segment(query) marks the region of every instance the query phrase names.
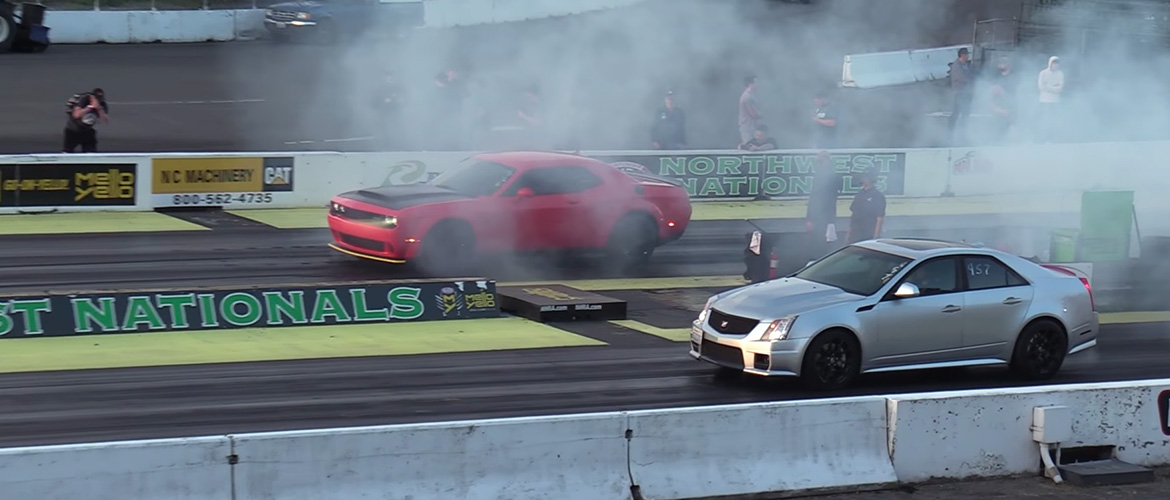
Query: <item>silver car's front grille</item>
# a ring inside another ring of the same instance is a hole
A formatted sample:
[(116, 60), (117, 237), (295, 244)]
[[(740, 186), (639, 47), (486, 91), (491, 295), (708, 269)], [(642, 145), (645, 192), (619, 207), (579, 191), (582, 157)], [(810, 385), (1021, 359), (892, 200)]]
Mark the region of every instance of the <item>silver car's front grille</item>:
[(280, 22), (290, 22), (295, 20), (297, 13), (289, 11), (283, 11), (273, 10), (267, 17), (273, 20)]
[(743, 360), (743, 355), (741, 349), (709, 341), (705, 341), (701, 343), (700, 351), (700, 355), (710, 360), (723, 365), (741, 369), (744, 367)]
[(724, 313), (713, 308), (709, 314), (708, 325), (713, 329), (721, 334), (730, 335), (745, 335), (749, 333), (758, 325), (760, 321)]

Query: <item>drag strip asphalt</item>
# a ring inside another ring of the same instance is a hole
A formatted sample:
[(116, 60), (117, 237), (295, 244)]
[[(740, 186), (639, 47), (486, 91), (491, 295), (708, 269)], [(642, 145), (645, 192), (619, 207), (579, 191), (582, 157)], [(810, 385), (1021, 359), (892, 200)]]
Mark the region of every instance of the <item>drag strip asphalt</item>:
[[(278, 230), (232, 230), (164, 233), (0, 236), (0, 294), (35, 293), (58, 291), (171, 288), (268, 284), (311, 283), (380, 279), (406, 279), (420, 276), (407, 267), (363, 261), (328, 249), (330, 237), (328, 229)], [(695, 222), (683, 238), (659, 249), (643, 277), (734, 275), (743, 273), (742, 250), (746, 243), (738, 225)], [(489, 277), (502, 281), (556, 280), (610, 277), (577, 261), (545, 262), (536, 258), (509, 258), (497, 264)]]
[[(0, 415), (0, 446), (12, 446), (401, 423), (539, 415), (819, 398), (833, 396), (967, 389), (1021, 385), (1001, 369), (977, 369), (895, 374), (867, 377), (859, 387), (846, 391), (821, 394), (802, 391), (791, 381), (716, 381), (712, 366), (689, 359), (685, 343), (662, 342), (662, 347), (617, 348), (593, 347), (390, 357), (12, 374), (0, 376), (0, 397), (5, 409)], [(1105, 325), (1096, 358), (1070, 360), (1054, 383), (1113, 381), (1170, 377), (1164, 353), (1170, 347), (1169, 324)]]
[[(414, 278), (420, 276), (407, 267), (363, 261), (328, 249), (330, 235), (327, 229), (276, 229), (253, 223), (247, 225), (200, 231), (183, 231), (148, 233), (26, 234), (0, 236), (0, 294), (127, 289), (144, 289)], [(800, 219), (762, 219), (753, 221), (693, 221), (682, 238), (658, 249), (650, 266), (639, 277), (738, 275), (744, 271), (742, 253), (747, 243), (744, 235), (759, 227), (772, 232), (796, 233), (804, 229)], [(887, 230), (892, 235), (976, 241), (992, 238), (1004, 227), (1004, 214), (956, 216), (901, 216), (889, 218)], [(566, 280), (615, 277), (573, 258), (556, 262), (538, 259), (505, 258), (484, 267), (492, 270), (488, 277), (502, 281)], [(1047, 218), (1063, 219), (1063, 213), (1029, 219), (1040, 225), (1052, 224)]]

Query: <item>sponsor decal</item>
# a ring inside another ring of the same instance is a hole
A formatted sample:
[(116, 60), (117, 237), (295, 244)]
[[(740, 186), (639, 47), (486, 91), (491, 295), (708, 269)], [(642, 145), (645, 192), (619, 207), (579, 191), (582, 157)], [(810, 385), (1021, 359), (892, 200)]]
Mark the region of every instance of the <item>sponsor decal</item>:
[(1164, 435), (1170, 436), (1170, 390), (1164, 390), (1158, 396), (1157, 403), (1159, 414), (1159, 419), (1161, 430)]
[[(622, 170), (634, 172), (643, 172), (680, 181), (686, 188), (692, 198), (732, 198), (765, 196), (782, 197), (800, 197), (809, 195), (817, 164), (816, 153), (751, 153), (718, 154), (671, 154), (627, 156), (595, 156)], [(831, 158), (842, 183), (841, 190), (844, 195), (856, 194), (861, 188), (860, 174), (866, 171), (875, 175), (877, 188), (887, 195), (904, 195), (906, 153), (834, 153)]]
[(557, 301), (565, 301), (580, 300), (584, 297), (579, 297), (551, 288), (541, 287), (539, 288), (523, 288), (523, 292), (526, 294), (538, 296)]
[(953, 175), (986, 174), (992, 173), (994, 166), (993, 162), (989, 159), (975, 151), (969, 151), (961, 157), (953, 161), (951, 166)]
[(462, 318), (499, 317), (494, 281), (396, 284), (365, 284), (313, 287), (217, 290), (105, 293), (28, 297), (0, 298), (0, 338), (177, 331), (348, 324), (378, 322), (423, 321)]
[(295, 159), (291, 157), (191, 157), (185, 158), (156, 158), (152, 160), (152, 199), (156, 206), (212, 206), (268, 204), (281, 201), (281, 196), (290, 196), (295, 189)]
[(0, 164), (0, 207), (108, 207), (131, 206), (136, 204), (137, 164), (84, 164), (62, 163), (39, 163), (35, 164)]
[(470, 282), (460, 281), (440, 288), (439, 293), (436, 297), (436, 303), (443, 318), (459, 318), (480, 315), (485, 312), (494, 311), (498, 308), (495, 291), (489, 289), (489, 281), (474, 281)]
[(396, 163), (390, 166), (385, 177), (379, 187), (384, 187), (406, 185), (424, 183), (438, 176), (439, 172), (433, 172), (429, 171), (426, 162), (418, 160), (404, 160)]

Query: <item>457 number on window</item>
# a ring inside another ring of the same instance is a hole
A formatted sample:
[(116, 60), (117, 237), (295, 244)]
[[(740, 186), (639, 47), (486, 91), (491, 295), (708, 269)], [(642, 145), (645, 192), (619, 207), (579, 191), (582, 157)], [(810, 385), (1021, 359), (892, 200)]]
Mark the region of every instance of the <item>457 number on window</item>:
[(239, 204), (265, 204), (273, 202), (273, 197), (272, 193), (219, 193), (215, 194), (181, 194), (172, 196), (174, 205), (216, 205)]

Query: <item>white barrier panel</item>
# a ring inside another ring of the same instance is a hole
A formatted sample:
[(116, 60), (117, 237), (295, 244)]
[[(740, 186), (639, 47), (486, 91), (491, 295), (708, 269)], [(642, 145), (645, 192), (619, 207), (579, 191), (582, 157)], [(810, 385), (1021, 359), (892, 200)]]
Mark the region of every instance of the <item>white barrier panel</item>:
[(959, 48), (966, 48), (972, 52), (972, 45), (958, 45), (945, 47), (876, 53), (845, 55), (842, 73), (842, 86), (847, 87), (866, 89), (900, 85), (937, 80), (947, 78), (949, 63), (956, 60)]
[(50, 28), (50, 38), (53, 43), (72, 44), (107, 43), (191, 42), (230, 41), (252, 36), (263, 31), (263, 10), (248, 9), (244, 10), (80, 11), (64, 11), (50, 10), (46, 12), (45, 25)]
[(316, 500), (328, 498), (418, 498), (538, 500), (613, 500), (629, 498), (629, 479), (627, 467), (626, 415), (614, 413), (588, 415), (395, 426), (386, 427), (243, 435), (233, 438), (239, 461), (235, 471), (235, 490), (240, 500)]
[(83, 157), (57, 154), (53, 155), (22, 155), (0, 156), (0, 214), (26, 213), (102, 211), (149, 211), (153, 208), (150, 202), (150, 157), (139, 155), (96, 154)]
[(634, 480), (648, 499), (680, 499), (781, 491), (802, 491), (890, 483), (898, 481), (887, 451), (886, 400), (882, 396), (844, 399), (631, 412), (629, 416), (632, 432), (630, 466)]
[(640, 3), (646, 0), (442, 0), (426, 0), (425, 9), (425, 25), (429, 28), (442, 28), (513, 22), (565, 16), (626, 7)]
[(889, 397), (890, 450), (897, 476), (901, 482), (917, 482), (935, 478), (991, 477), (1041, 472), (1039, 446), (1032, 441), (1031, 427), (1033, 408), (1043, 406), (1069, 406), (1073, 416), (1073, 440), (1060, 445), (1064, 447), (1116, 445), (1117, 458), (1126, 462), (1148, 466), (1170, 464), (1170, 436), (1164, 434), (1158, 399), (1162, 391), (1170, 390), (1170, 380), (1147, 381), (1039, 387), (908, 395)]
[(226, 436), (182, 439), (21, 448), (0, 449), (0, 499), (66, 499), (109, 500), (165, 498), (169, 500), (228, 500), (234, 498), (231, 490), (230, 441)]

